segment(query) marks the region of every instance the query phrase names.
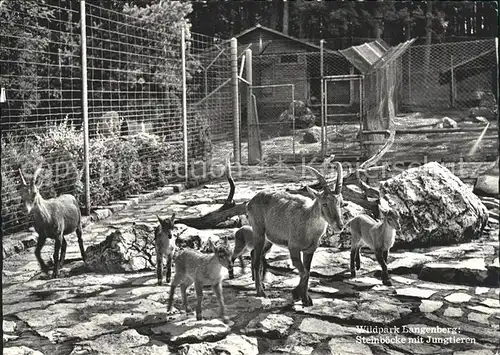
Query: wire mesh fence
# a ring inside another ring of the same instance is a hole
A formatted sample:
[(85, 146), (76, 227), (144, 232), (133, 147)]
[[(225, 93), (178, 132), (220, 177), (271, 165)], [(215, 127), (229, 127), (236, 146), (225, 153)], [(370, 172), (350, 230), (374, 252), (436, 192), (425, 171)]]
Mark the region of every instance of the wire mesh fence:
[(470, 41), (416, 46), (412, 46), (404, 56), (403, 60), (404, 84), (403, 92), (404, 102), (404, 109), (415, 110), (435, 110), (456, 109), (463, 110), (479, 106), (482, 99), (497, 97), (498, 84), (497, 69), (497, 61), (495, 53), (496, 44), (494, 39), (488, 40)]
[[(32, 5), (21, 2), (8, 2), (1, 28), (0, 59), (1, 70), (0, 85), (6, 91), (6, 102), (2, 104), (2, 231), (6, 234), (28, 228), (29, 220), (19, 194), (20, 181), (19, 168), (29, 177), (40, 165), (43, 169), (40, 192), (44, 198), (70, 193), (79, 197), (81, 205), (85, 205), (84, 189), (89, 188), (91, 207), (99, 207), (134, 194), (152, 190), (167, 183), (191, 178), (197, 161), (211, 161), (212, 140), (232, 139), (232, 97), (228, 84), (221, 85), (231, 77), (228, 44), (217, 39), (185, 31), (185, 47), (182, 43), (182, 29), (185, 25), (184, 18), (178, 19), (178, 26), (166, 26), (154, 16), (173, 17), (162, 4), (145, 8), (124, 6), (117, 8), (85, 4), (86, 22), (86, 70), (82, 70), (81, 2), (60, 0)], [(87, 182), (83, 174), (85, 163), (84, 148), (83, 79), (88, 83), (89, 160), (90, 178)], [(185, 110), (183, 106), (183, 88), (186, 92)], [(183, 86), (183, 67), (186, 79)]]

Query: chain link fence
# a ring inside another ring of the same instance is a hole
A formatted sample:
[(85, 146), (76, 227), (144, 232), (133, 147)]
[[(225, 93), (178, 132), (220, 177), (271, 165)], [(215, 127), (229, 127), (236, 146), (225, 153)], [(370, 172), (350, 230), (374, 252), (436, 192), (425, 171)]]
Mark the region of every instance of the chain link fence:
[[(153, 190), (168, 183), (194, 177), (197, 161), (211, 161), (212, 141), (232, 139), (232, 96), (228, 85), (221, 85), (231, 78), (228, 44), (218, 39), (186, 31), (183, 45), (182, 29), (185, 25), (184, 17), (170, 19), (176, 25), (166, 26), (154, 16), (175, 16), (160, 4), (155, 9), (124, 6), (120, 9), (106, 8), (85, 2), (86, 26), (86, 71), (82, 61), (81, 2), (63, 0), (43, 3), (8, 2), (2, 13), (0, 53), (0, 85), (5, 91), (6, 100), (2, 105), (1, 137), (2, 183), (2, 232), (8, 234), (29, 227), (29, 220), (19, 194), (20, 181), (19, 168), (29, 178), (38, 166), (43, 166), (40, 192), (45, 199), (69, 192), (78, 197), (82, 206), (86, 205), (84, 190), (90, 189), (90, 208), (99, 207), (135, 194)], [(84, 135), (83, 80), (88, 83), (88, 134)], [(89, 155), (86, 161), (84, 151), (85, 135), (89, 140)], [(85, 163), (89, 166), (90, 179), (86, 181), (84, 174)], [(186, 80), (183, 86), (183, 67)]]

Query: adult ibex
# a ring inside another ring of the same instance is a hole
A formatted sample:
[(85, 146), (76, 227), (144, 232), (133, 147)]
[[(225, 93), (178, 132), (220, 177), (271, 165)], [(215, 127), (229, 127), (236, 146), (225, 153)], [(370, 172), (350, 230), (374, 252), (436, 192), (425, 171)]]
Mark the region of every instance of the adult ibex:
[(302, 299), (303, 306), (312, 306), (312, 301), (308, 293), (308, 287), (311, 263), (313, 255), (319, 244), (319, 240), (326, 230), (328, 223), (336, 230), (340, 230), (344, 227), (341, 213), (343, 172), (341, 164), (336, 161), (337, 173), (336, 185), (333, 192), (322, 174), (312, 167), (305, 166), (315, 174), (323, 188), (323, 192), (319, 192), (307, 187), (307, 191), (312, 198), (286, 192), (279, 192), (263, 191), (254, 196), (247, 205), (247, 213), (254, 232), (254, 254), (253, 263), (255, 278), (255, 284), (258, 296), (265, 296), (261, 277), (260, 266), (266, 244), (271, 243), (288, 248), (293, 265), (298, 269), (300, 277), (299, 285), (292, 291), (294, 300)]
[(57, 197), (46, 200), (40, 195), (39, 191), (41, 180), (37, 185), (36, 181), (42, 169), (41, 165), (35, 172), (31, 180), (27, 183), (21, 170), (19, 169), (22, 185), (21, 192), (21, 196), (29, 214), (33, 217), (34, 227), (38, 235), (37, 245), (35, 251), (35, 255), (43, 272), (48, 274), (48, 268), (41, 256), (41, 251), (47, 238), (55, 240), (54, 252), (53, 257), (54, 261), (53, 278), (57, 278), (59, 273), (59, 268), (63, 265), (66, 253), (67, 243), (64, 236), (71, 233), (76, 232), (78, 240), (79, 247), (83, 261), (87, 260), (86, 259), (82, 236), (82, 232), (81, 215), (78, 202), (74, 196), (68, 194), (64, 194)]

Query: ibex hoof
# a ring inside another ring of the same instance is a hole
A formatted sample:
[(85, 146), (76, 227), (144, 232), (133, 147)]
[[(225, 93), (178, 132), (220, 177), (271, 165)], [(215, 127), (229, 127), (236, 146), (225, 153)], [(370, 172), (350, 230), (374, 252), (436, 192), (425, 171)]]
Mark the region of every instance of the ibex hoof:
[(384, 285), (388, 286), (392, 286), (392, 284), (391, 280), (387, 279), (388, 280), (384, 280), (382, 281)]
[(301, 290), (297, 289), (299, 288), (294, 288), (292, 291), (292, 296), (294, 301), (296, 301), (300, 299), (301, 299)]
[(357, 264), (356, 266), (356, 270), (360, 270), (360, 264)]
[(313, 303), (311, 297), (308, 295), (307, 294), (307, 298), (302, 300), (302, 303), (304, 307), (308, 307), (313, 305)]
[(356, 277), (356, 272), (353, 268), (353, 270), (351, 270), (351, 277), (354, 277), (352, 278)]
[(260, 297), (267, 297), (266, 294), (263, 289), (261, 289), (257, 291), (257, 296)]
[(230, 319), (226, 316), (222, 316), (224, 317), (221, 317), (221, 320), (226, 324), (230, 323)]
[(197, 314), (196, 317), (197, 321), (201, 321), (202, 319), (202, 315), (201, 314)]
[(161, 280), (158, 280), (157, 284), (158, 286), (162, 286), (162, 284), (163, 284)]

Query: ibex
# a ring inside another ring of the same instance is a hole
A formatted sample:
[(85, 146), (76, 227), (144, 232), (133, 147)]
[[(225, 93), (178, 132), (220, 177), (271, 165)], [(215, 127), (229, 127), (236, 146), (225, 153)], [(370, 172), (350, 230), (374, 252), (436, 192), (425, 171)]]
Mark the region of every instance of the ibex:
[(286, 192), (277, 192), (263, 191), (254, 196), (247, 205), (247, 212), (254, 234), (254, 264), (255, 284), (258, 296), (265, 296), (263, 285), (261, 279), (260, 265), (265, 247), (268, 242), (284, 247), (288, 247), (293, 265), (298, 269), (300, 277), (299, 285), (292, 291), (294, 300), (301, 299), (304, 306), (312, 306), (312, 300), (309, 295), (308, 289), (310, 270), (313, 255), (319, 244), (319, 240), (326, 230), (328, 223), (335, 230), (341, 230), (343, 226), (341, 210), (342, 198), (341, 194), (343, 178), (343, 171), (340, 163), (336, 161), (337, 173), (337, 179), (335, 188), (333, 192), (322, 174), (312, 167), (306, 167), (314, 173), (323, 187), (324, 192), (317, 192), (307, 187), (307, 191), (312, 198)]
[(172, 261), (176, 246), (172, 239), (172, 232), (174, 228), (175, 218), (175, 213), (173, 213), (171, 217), (163, 219), (157, 215), (159, 223), (155, 230), (156, 265), (158, 285), (162, 285), (163, 274), (164, 258), (167, 259), (166, 282), (169, 283), (171, 279), (171, 275)]
[(54, 252), (53, 257), (54, 261), (53, 278), (57, 278), (59, 274), (59, 268), (63, 265), (66, 253), (67, 243), (64, 236), (76, 231), (79, 247), (83, 261), (85, 261), (86, 257), (82, 237), (82, 232), (81, 215), (78, 202), (74, 196), (68, 194), (64, 194), (57, 197), (46, 200), (40, 194), (39, 189), (41, 185), (41, 180), (37, 185), (36, 181), (42, 169), (41, 165), (35, 172), (31, 180), (28, 185), (25, 179), (21, 169), (19, 169), (22, 184), (21, 191), (21, 196), (28, 212), (32, 216), (35, 230), (39, 234), (35, 251), (35, 255), (41, 268), (44, 273), (48, 273), (48, 268), (41, 256), (41, 250), (45, 243), (47, 237), (55, 240)]
[(400, 218), (398, 212), (392, 209), (385, 211), (381, 210), (382, 220), (377, 222), (367, 215), (360, 215), (354, 218), (349, 222), (352, 234), (351, 247), (350, 266), (351, 276), (356, 277), (356, 270), (360, 270), (360, 248), (366, 245), (375, 252), (376, 258), (382, 269), (382, 280), (384, 285), (393, 286), (389, 278), (387, 267), (387, 261), (390, 248), (394, 245), (395, 239), (396, 231), (400, 230)]
[[(238, 258), (240, 262), (242, 273), (244, 273), (245, 265), (243, 259), (243, 254), (250, 250), (252, 261), (254, 257), (253, 234), (252, 226), (246, 225), (236, 231), (235, 236), (235, 244), (233, 252), (231, 259), (234, 266), (234, 261)], [(263, 270), (263, 278), (267, 270), (267, 263), (264, 257), (262, 260)], [(265, 255), (272, 245), (269, 241), (264, 248), (263, 255)], [(234, 280), (234, 267), (229, 269), (229, 278)], [(252, 280), (255, 279), (253, 267), (252, 265)]]
[(180, 285), (183, 302), (186, 312), (191, 312), (188, 304), (186, 291), (189, 286), (194, 283), (197, 297), (196, 316), (197, 320), (202, 320), (202, 312), (201, 307), (203, 296), (202, 292), (204, 285), (211, 285), (219, 303), (220, 311), (220, 317), (225, 322), (229, 322), (225, 314), (225, 308), (222, 290), (222, 266), (228, 269), (232, 268), (231, 253), (228, 248), (227, 239), (223, 245), (214, 246), (210, 239), (208, 245), (213, 250), (214, 254), (204, 254), (198, 251), (190, 249), (185, 249), (178, 254), (175, 259), (175, 273), (171, 285), (167, 311), (170, 313), (176, 286)]

